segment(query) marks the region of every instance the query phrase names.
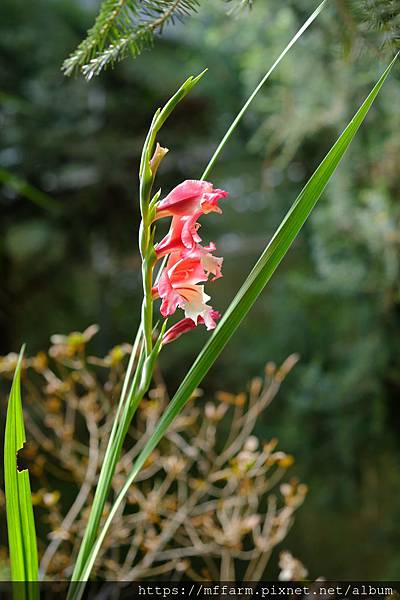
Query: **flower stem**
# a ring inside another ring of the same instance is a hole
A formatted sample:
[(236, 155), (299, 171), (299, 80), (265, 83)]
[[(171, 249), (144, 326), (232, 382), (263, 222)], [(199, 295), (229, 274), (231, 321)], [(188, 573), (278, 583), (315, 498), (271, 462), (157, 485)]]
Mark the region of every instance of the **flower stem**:
[[(72, 576), (71, 585), (68, 592), (68, 600), (78, 600), (83, 592), (82, 580), (87, 580), (96, 556), (93, 552), (102, 515), (126, 435), (135, 412), (148, 389), (157, 356), (160, 351), (162, 338), (165, 332), (166, 320), (162, 326), (160, 335), (153, 349), (153, 308), (152, 287), (153, 271), (156, 260), (153, 242), (153, 219), (155, 210), (150, 197), (156, 171), (167, 150), (157, 146), (155, 156), (152, 156), (156, 135), (175, 107), (197, 83), (203, 75), (205, 71), (196, 77), (189, 77), (162, 109), (158, 109), (155, 114), (143, 148), (140, 170), (140, 204), (142, 219), (139, 235), (139, 243), (142, 260), (143, 292), (142, 315), (141, 323), (129, 364), (115, 420), (107, 447), (89, 518)], [(134, 359), (142, 337), (144, 347), (140, 354), (129, 392), (127, 395), (129, 382), (134, 365)]]
[(149, 221), (148, 207), (146, 207), (143, 216), (140, 232), (140, 248), (142, 259), (143, 302), (142, 303), (142, 322), (146, 357), (150, 356), (152, 349), (153, 312), (153, 299), (152, 292), (153, 270), (156, 259), (152, 239), (151, 224)]
[(72, 581), (79, 580), (85, 560), (92, 547), (97, 534), (98, 528), (111, 485), (112, 478), (121, 453), (123, 442), (134, 413), (132, 409), (133, 399), (140, 383), (140, 374), (144, 359), (143, 351), (140, 354), (129, 392), (128, 387), (141, 337), (141, 332), (139, 328), (133, 348), (119, 403), (106, 451), (96, 488), (95, 494), (87, 525), (74, 568)]

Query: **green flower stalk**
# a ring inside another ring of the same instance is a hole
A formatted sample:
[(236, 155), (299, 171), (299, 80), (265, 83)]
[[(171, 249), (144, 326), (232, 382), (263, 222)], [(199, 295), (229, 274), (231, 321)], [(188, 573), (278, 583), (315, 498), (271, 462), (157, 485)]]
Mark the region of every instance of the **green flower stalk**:
[(158, 143), (153, 158), (150, 159), (149, 154), (152, 149), (148, 147), (151, 142), (148, 135), (142, 154), (140, 170), (140, 206), (142, 219), (141, 222), (139, 236), (139, 246), (142, 259), (142, 278), (143, 282), (142, 323), (146, 358), (150, 356), (152, 351), (153, 307), (152, 289), (153, 275), (153, 270), (156, 260), (156, 256), (154, 248), (154, 227), (152, 226), (153, 216), (153, 211), (151, 207), (151, 199), (152, 189), (157, 169), (165, 153), (158, 149), (161, 148)]
[(154, 249), (154, 227), (155, 205), (160, 194), (151, 195), (157, 170), (167, 151), (156, 142), (156, 136), (164, 123), (175, 107), (197, 83), (203, 75), (205, 71), (195, 78), (190, 77), (179, 89), (163, 108), (156, 111), (143, 147), (139, 176), (139, 196), (142, 219), (139, 232), (139, 246), (142, 259), (143, 295), (141, 323), (135, 339), (116, 414), (114, 425), (109, 439), (88, 522), (74, 568), (68, 599), (76, 600), (84, 590), (79, 583), (82, 579), (86, 563), (96, 540), (105, 505), (110, 492), (112, 480), (119, 460), (126, 435), (133, 417), (139, 405), (150, 385), (156, 361), (160, 351), (162, 339), (165, 333), (166, 323), (165, 320), (155, 343), (153, 343), (154, 328), (153, 323), (153, 298), (152, 294), (153, 274), (156, 257)]

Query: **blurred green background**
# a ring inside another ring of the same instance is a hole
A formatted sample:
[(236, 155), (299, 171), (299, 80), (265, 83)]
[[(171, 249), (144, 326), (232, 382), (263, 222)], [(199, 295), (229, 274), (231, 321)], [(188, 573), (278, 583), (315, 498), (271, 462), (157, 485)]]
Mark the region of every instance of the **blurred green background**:
[[(220, 138), (253, 88), (315, 5), (311, 0), (256, 0), (252, 10), (228, 16), (224, 2), (205, 1), (199, 13), (183, 24), (167, 28), (155, 47), (134, 61), (128, 59), (90, 82), (61, 75), (60, 66), (91, 24), (99, 4), (74, 0), (3, 0), (0, 10), (1, 227), (0, 232), (1, 289), (0, 294), (1, 354), (18, 350), (24, 340), (30, 353), (47, 347), (50, 334), (81, 330), (95, 321), (102, 329), (93, 342), (94, 352), (105, 353), (114, 344), (131, 339), (138, 323), (141, 288), (136, 238), (138, 225), (137, 175), (140, 150), (152, 115), (186, 77), (209, 67), (208, 73), (163, 129), (160, 141), (171, 150), (160, 170), (158, 181), (165, 193), (185, 178), (198, 178)], [(301, 359), (257, 433), (262, 437), (278, 436), (282, 447), (297, 457), (292, 471), (310, 485), (310, 493), (285, 544), (306, 564), (312, 576), (343, 579), (399, 578), (400, 570), (400, 414), (399, 191), (400, 107), (399, 68), (392, 74), (312, 218), (259, 301), (204, 383), (205, 389), (241, 391), (250, 377), (261, 373), (267, 360), (282, 361), (289, 353), (299, 352)], [(214, 240), (224, 260), (224, 277), (212, 289), (213, 306), (223, 311), (297, 194), (392, 57), (392, 45), (383, 43), (386, 33), (373, 28), (375, 13), (365, 22), (361, 2), (335, 0), (327, 8), (291, 52), (254, 103), (209, 179), (231, 193), (222, 216), (211, 216), (203, 224), (202, 237)], [(208, 334), (196, 330), (163, 353), (162, 368), (173, 391)]]

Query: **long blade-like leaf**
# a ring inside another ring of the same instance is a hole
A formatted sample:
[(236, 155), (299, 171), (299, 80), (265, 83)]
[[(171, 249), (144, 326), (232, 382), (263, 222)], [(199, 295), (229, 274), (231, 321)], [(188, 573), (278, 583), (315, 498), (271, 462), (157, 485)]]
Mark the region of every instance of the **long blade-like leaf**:
[[(38, 580), (38, 563), (35, 528), (29, 479), (29, 474), (27, 470), (18, 471), (17, 454), (23, 447), (26, 441), (20, 390), (20, 377), (23, 352), (22, 348), (14, 376), (8, 404), (5, 434), (4, 461), (5, 473), (5, 491), (9, 546), (12, 581), (30, 582)], [(31, 598), (34, 587), (30, 586), (24, 591), (21, 586), (21, 595)]]
[(137, 458), (129, 475), (122, 489), (114, 503), (93, 548), (81, 578), (82, 582), (87, 580), (99, 550), (111, 523), (127, 491), (145, 462), (165, 433), (169, 426), (188, 401), (195, 389), (200, 383), (256, 300), (292, 244), (304, 223), (319, 199), (330, 178), (336, 169), (387, 77), (397, 57), (396, 55), (375, 86), (337, 141), (316, 170), (299, 195), (229, 307), (214, 333), (198, 356), (143, 449)]
[(229, 127), (215, 151), (205, 169), (202, 175), (201, 179), (206, 179), (211, 171), (213, 167), (224, 147), (254, 99), (266, 82), (272, 73), (293, 46), (321, 12), (325, 5), (327, 0), (323, 0), (289, 42), (253, 91)]
[(60, 211), (61, 205), (50, 196), (30, 184), (26, 181), (18, 177), (7, 170), (0, 167), (0, 182), (11, 188), (18, 193), (42, 208), (55, 212)]

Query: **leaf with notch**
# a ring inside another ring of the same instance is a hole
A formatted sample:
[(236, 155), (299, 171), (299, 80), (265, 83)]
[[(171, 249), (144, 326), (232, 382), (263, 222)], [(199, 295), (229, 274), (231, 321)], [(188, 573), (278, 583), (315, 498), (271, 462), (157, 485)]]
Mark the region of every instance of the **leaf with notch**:
[[(20, 353), (14, 376), (8, 404), (5, 434), (4, 460), (6, 506), (12, 581), (30, 582), (38, 581), (38, 561), (35, 528), (28, 470), (18, 470), (17, 454), (23, 449), (26, 439), (22, 407), (20, 385), (21, 369), (24, 347)], [(24, 598), (37, 598), (37, 590), (35, 586), (26, 585), (25, 588), (21, 587), (20, 591)]]

